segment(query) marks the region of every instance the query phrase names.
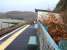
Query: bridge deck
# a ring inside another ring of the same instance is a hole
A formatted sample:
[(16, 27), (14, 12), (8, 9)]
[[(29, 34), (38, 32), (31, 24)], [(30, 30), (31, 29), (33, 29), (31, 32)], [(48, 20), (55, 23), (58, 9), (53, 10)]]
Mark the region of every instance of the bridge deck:
[(15, 39), (5, 50), (27, 50), (27, 46), (28, 40), (31, 35), (36, 35), (36, 31), (34, 27), (32, 26), (28, 28), (22, 33), (22, 34), (18, 36), (19, 37)]

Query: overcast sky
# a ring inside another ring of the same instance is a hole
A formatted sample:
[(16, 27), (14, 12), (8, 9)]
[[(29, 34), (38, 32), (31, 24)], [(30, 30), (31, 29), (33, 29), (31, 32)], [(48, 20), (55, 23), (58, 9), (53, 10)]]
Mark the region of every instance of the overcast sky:
[(12, 11), (16, 10), (20, 11), (18, 10), (23, 11), (34, 11), (36, 9), (34, 8), (40, 9), (44, 9), (45, 10), (49, 8), (52, 10), (54, 9), (59, 0), (0, 0), (0, 12)]

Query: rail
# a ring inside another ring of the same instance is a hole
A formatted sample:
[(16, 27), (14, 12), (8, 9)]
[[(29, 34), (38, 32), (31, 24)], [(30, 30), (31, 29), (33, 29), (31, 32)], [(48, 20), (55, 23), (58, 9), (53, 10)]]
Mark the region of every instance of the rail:
[(47, 30), (47, 27), (42, 24), (43, 23), (38, 22), (38, 24), (37, 22), (38, 28), (40, 32), (37, 33), (39, 38), (40, 44), (40, 50), (61, 50), (59, 47), (52, 38), (49, 34)]

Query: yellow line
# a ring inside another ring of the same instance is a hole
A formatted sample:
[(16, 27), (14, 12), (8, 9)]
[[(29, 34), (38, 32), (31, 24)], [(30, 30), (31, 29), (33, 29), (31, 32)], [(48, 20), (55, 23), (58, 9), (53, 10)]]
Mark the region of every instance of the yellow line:
[(16, 39), (24, 30), (30, 26), (31, 25), (28, 25), (19, 31), (15, 33), (10, 37), (1, 44), (0, 45), (0, 50), (4, 50)]

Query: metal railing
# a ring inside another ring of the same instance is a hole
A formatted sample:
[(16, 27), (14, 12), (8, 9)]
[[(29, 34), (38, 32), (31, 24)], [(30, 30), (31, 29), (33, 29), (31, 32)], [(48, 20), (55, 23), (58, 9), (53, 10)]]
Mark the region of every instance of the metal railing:
[(39, 32), (37, 33), (39, 38), (40, 44), (40, 50), (60, 50), (59, 46), (58, 46), (49, 34), (47, 30), (47, 27), (41, 23), (39, 22), (37, 22)]

